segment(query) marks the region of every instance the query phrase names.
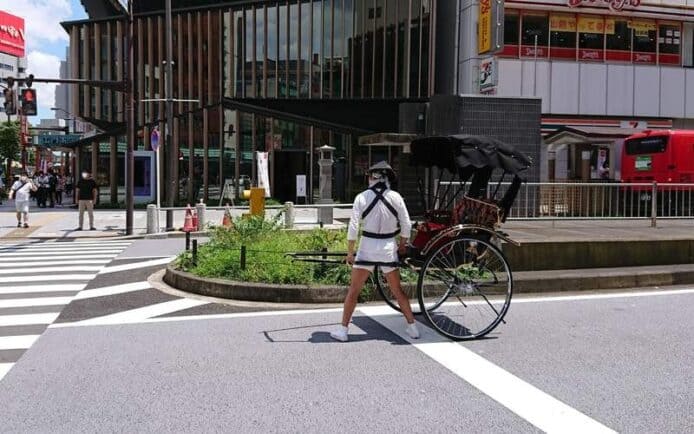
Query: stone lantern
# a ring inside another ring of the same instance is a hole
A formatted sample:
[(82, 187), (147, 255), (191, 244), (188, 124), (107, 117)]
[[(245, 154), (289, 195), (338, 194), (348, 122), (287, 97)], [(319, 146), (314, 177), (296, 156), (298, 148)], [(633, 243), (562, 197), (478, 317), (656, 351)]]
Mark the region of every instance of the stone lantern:
[[(333, 163), (334, 165), (333, 154), (336, 148), (326, 145), (317, 149), (319, 156), (318, 162), (319, 168), (319, 197), (318, 204), (324, 205), (334, 203), (332, 197), (332, 189)], [(318, 222), (324, 224), (333, 224), (333, 207), (320, 207), (318, 210)]]

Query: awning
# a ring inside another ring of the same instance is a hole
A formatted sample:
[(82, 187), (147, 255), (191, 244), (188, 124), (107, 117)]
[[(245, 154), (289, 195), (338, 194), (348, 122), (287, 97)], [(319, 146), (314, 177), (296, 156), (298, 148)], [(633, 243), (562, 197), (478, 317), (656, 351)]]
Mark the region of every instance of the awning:
[(590, 144), (605, 144), (613, 142), (617, 140), (626, 138), (632, 135), (644, 131), (644, 129), (632, 128), (608, 127), (593, 127), (587, 126), (585, 127), (563, 127), (548, 136), (544, 140), (544, 144), (549, 145), (582, 144), (592, 145)]

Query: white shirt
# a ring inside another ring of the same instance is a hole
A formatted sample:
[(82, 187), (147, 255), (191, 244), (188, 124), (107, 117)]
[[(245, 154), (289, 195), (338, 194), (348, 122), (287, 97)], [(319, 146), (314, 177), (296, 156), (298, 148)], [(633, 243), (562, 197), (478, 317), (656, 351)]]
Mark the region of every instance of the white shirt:
[[(375, 206), (362, 222), (362, 230), (369, 232), (383, 234), (392, 233), (398, 231), (398, 221), (400, 225), (400, 236), (404, 238), (410, 238), (412, 224), (402, 196), (398, 193), (389, 189), (384, 192), (384, 197), (398, 213), (397, 219), (383, 202), (379, 200)], [(362, 219), (362, 215), (376, 197), (376, 195), (372, 190), (368, 189), (356, 196), (353, 206), (352, 213), (348, 229), (348, 240), (353, 241), (357, 241), (359, 230), (359, 224)]]
[(16, 201), (30, 201), (30, 192), (32, 188), (33, 184), (31, 180), (27, 180), (23, 187), (22, 182), (18, 180), (12, 185), (13, 197)]

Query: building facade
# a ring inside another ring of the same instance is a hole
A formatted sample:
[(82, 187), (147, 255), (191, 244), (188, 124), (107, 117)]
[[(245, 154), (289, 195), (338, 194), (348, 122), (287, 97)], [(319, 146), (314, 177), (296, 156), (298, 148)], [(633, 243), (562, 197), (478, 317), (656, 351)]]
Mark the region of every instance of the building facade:
[[(363, 175), (370, 162), (386, 158), (398, 167), (404, 162), (402, 145), (359, 146), (360, 137), (381, 133), (432, 133), (431, 121), (416, 129), (418, 116), (425, 117), (433, 95), (457, 95), (460, 88), (457, 73), (459, 20), (460, 2), (436, 0), (387, 0), (173, 1), (173, 76), (164, 77), (166, 31), (163, 0), (137, 1), (134, 20), (135, 82), (137, 91), (138, 151), (150, 151), (153, 130), (165, 131), (165, 80), (173, 80), (174, 116), (171, 122), (171, 145), (164, 144), (164, 152), (173, 152), (179, 163), (172, 174), (181, 203), (203, 199), (214, 203), (229, 183), (237, 186), (256, 179), (255, 152), (269, 152), (271, 192), (278, 200), (295, 200), (296, 175), (306, 175), (309, 199), (318, 187), (317, 149), (325, 144), (335, 148), (334, 198), (350, 201), (354, 192), (363, 187)], [(99, 183), (110, 186), (112, 200), (116, 200), (124, 183), (125, 109), (123, 94), (113, 90), (80, 85), (70, 85), (71, 111), (104, 132), (79, 142), (78, 165), (95, 169)], [(125, 12), (119, 3), (105, 0), (84, 0), (89, 20), (62, 23), (70, 37), (69, 70), (72, 78), (121, 81), (126, 77), (127, 51)], [(536, 130), (519, 141), (531, 153), (539, 146), (539, 113)], [(466, 131), (462, 126), (440, 134)], [(495, 106), (502, 120), (505, 110)]]
[[(636, 0), (614, 1), (588, 0), (516, 0), (505, 2), (503, 50), (493, 56), (480, 55), (473, 41), (461, 42), (460, 73), (464, 92), (480, 92), (479, 77), (479, 63), (492, 62), (496, 75), (496, 85), (487, 90), (503, 96), (534, 96), (542, 99), (543, 133), (549, 135), (563, 127), (572, 127), (590, 134), (611, 132), (610, 139), (591, 147), (579, 146), (551, 145), (546, 149), (557, 155), (555, 179), (573, 179), (578, 173), (576, 162), (584, 150), (592, 150), (593, 177), (598, 176), (595, 164), (596, 156), (607, 151), (611, 169), (610, 178), (619, 179), (619, 159), (622, 137), (635, 129), (683, 127), (691, 126), (694, 115), (694, 27), (694, 2), (686, 0)], [(472, 27), (480, 10), (472, 2), (468, 2), (468, 8), (462, 8), (462, 25)], [(573, 134), (575, 141), (586, 139)], [(624, 129), (624, 135), (614, 129)]]

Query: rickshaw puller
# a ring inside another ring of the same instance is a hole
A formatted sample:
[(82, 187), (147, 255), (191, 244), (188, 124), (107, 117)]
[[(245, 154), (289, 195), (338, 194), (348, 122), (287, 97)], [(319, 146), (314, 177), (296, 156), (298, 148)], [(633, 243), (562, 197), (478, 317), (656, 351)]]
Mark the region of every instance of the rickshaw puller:
[[(355, 198), (348, 230), (348, 250), (347, 263), (352, 265), (351, 283), (344, 304), (342, 325), (330, 334), (333, 339), (343, 342), (348, 341), (348, 327), (357, 304), (359, 293), (377, 265), (383, 273), (407, 321), (406, 332), (413, 339), (419, 338), (419, 334), (408, 298), (402, 291), (398, 263), (398, 253), (405, 255), (412, 225), (404, 200), (400, 194), (390, 189), (391, 183), (395, 181), (395, 171), (385, 162), (380, 162), (368, 169), (369, 188), (361, 193)], [(360, 220), (362, 224), (362, 237), (355, 259), (354, 250), (358, 237)], [(399, 234), (400, 238), (399, 246), (396, 239)]]

